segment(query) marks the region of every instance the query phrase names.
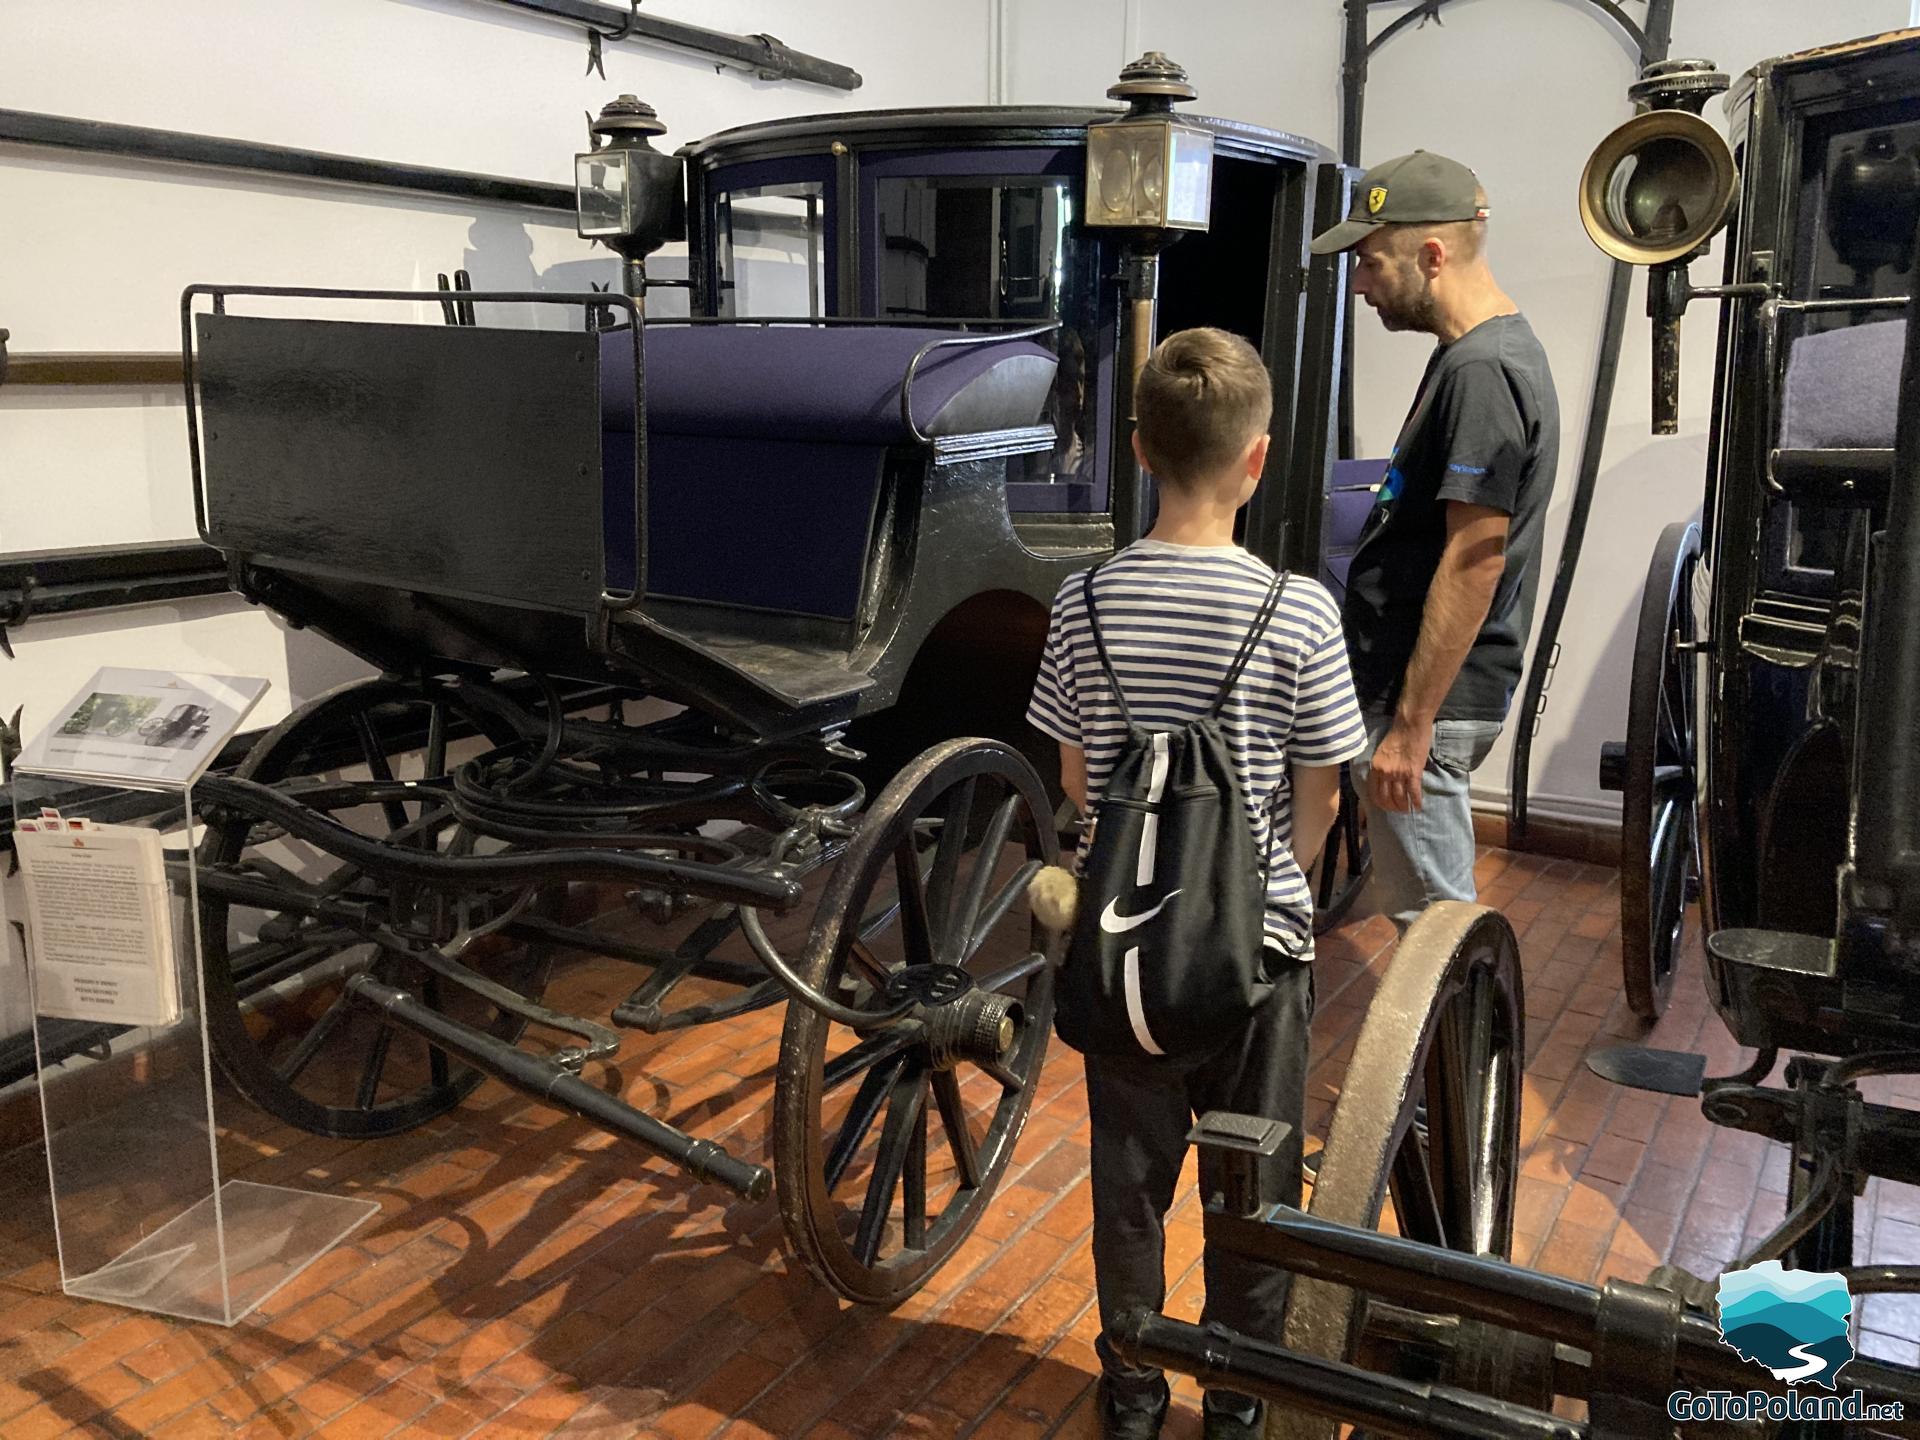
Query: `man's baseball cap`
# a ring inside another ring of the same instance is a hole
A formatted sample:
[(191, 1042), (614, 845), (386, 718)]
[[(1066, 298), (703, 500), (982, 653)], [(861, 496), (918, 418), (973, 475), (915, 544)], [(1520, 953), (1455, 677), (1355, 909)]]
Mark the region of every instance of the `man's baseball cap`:
[(1487, 218), (1489, 208), (1478, 202), (1479, 186), (1473, 171), (1458, 162), (1423, 150), (1389, 160), (1368, 170), (1356, 186), (1348, 218), (1312, 239), (1311, 253), (1325, 255), (1349, 249), (1379, 228), (1389, 224), (1466, 221)]

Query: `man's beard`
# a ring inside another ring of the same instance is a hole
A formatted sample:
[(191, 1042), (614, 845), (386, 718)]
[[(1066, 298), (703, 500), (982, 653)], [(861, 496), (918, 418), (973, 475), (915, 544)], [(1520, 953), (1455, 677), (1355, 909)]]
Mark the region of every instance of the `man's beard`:
[(1397, 298), (1390, 302), (1376, 302), (1375, 308), (1384, 328), (1391, 332), (1411, 330), (1426, 333), (1438, 333), (1438, 307), (1432, 293), (1431, 283), (1422, 276), (1417, 290), (1402, 298)]

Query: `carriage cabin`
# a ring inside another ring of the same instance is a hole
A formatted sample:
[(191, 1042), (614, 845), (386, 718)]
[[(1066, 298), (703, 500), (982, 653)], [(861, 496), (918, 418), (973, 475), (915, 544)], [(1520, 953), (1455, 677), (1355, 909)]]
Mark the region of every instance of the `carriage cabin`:
[[(1088, 200), (1089, 134), (1132, 113), (1113, 109), (974, 109), (843, 114), (739, 127), (683, 147), (687, 313), (662, 289), (629, 310), (581, 302), (598, 334), (489, 328), (484, 294), (462, 305), (481, 325), (372, 324), (243, 315), (245, 292), (212, 289), (213, 312), (191, 315), (200, 386), (203, 529), (253, 594), (392, 670), (438, 660), (528, 668), (514, 656), (539, 655), (558, 675), (631, 684), (710, 709), (746, 733), (798, 733), (892, 711), (916, 748), (936, 729), (1014, 737), (1057, 584), (1147, 528), (1152, 497), (1129, 452), (1130, 351), (1144, 315), (1153, 335), (1204, 323), (1240, 332), (1260, 346), (1276, 387), (1270, 476), (1244, 518), (1247, 545), (1272, 563), (1318, 569), (1344, 297), (1342, 262), (1308, 259), (1305, 239), (1345, 202), (1347, 175), (1316, 143), (1230, 121), (1181, 115), (1180, 132), (1203, 137), (1211, 162), (1179, 171), (1191, 212), (1183, 228), (1153, 232), (1093, 223)], [(1144, 253), (1155, 281), (1145, 311), (1123, 294), (1122, 275)], [(958, 701), (937, 679), (963, 662), (980, 682)], [(563, 297), (545, 296), (543, 324), (579, 325)]]

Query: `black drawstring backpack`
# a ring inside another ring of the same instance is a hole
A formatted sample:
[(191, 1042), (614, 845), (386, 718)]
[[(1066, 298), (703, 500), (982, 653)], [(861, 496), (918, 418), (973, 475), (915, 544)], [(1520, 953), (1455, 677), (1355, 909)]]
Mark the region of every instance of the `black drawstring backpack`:
[(1089, 847), (1081, 865), (1077, 912), (1060, 973), (1055, 1029), (1065, 1043), (1087, 1055), (1179, 1058), (1212, 1049), (1231, 1037), (1271, 991), (1261, 967), (1269, 857), (1257, 852), (1243, 789), (1219, 721), (1221, 711), (1277, 608), (1287, 575), (1277, 576), (1206, 713), (1175, 730), (1147, 731), (1134, 723), (1098, 625), (1093, 590), (1095, 570), (1084, 578), (1085, 605), (1096, 648), (1128, 735), (1101, 794)]

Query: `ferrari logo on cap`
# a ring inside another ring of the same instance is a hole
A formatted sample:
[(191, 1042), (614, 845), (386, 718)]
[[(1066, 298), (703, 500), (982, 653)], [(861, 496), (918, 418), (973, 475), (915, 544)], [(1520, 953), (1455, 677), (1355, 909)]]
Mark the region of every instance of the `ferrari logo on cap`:
[(1375, 186), (1370, 188), (1367, 198), (1367, 210), (1370, 215), (1378, 213), (1383, 207), (1387, 197), (1387, 189), (1382, 186)]

